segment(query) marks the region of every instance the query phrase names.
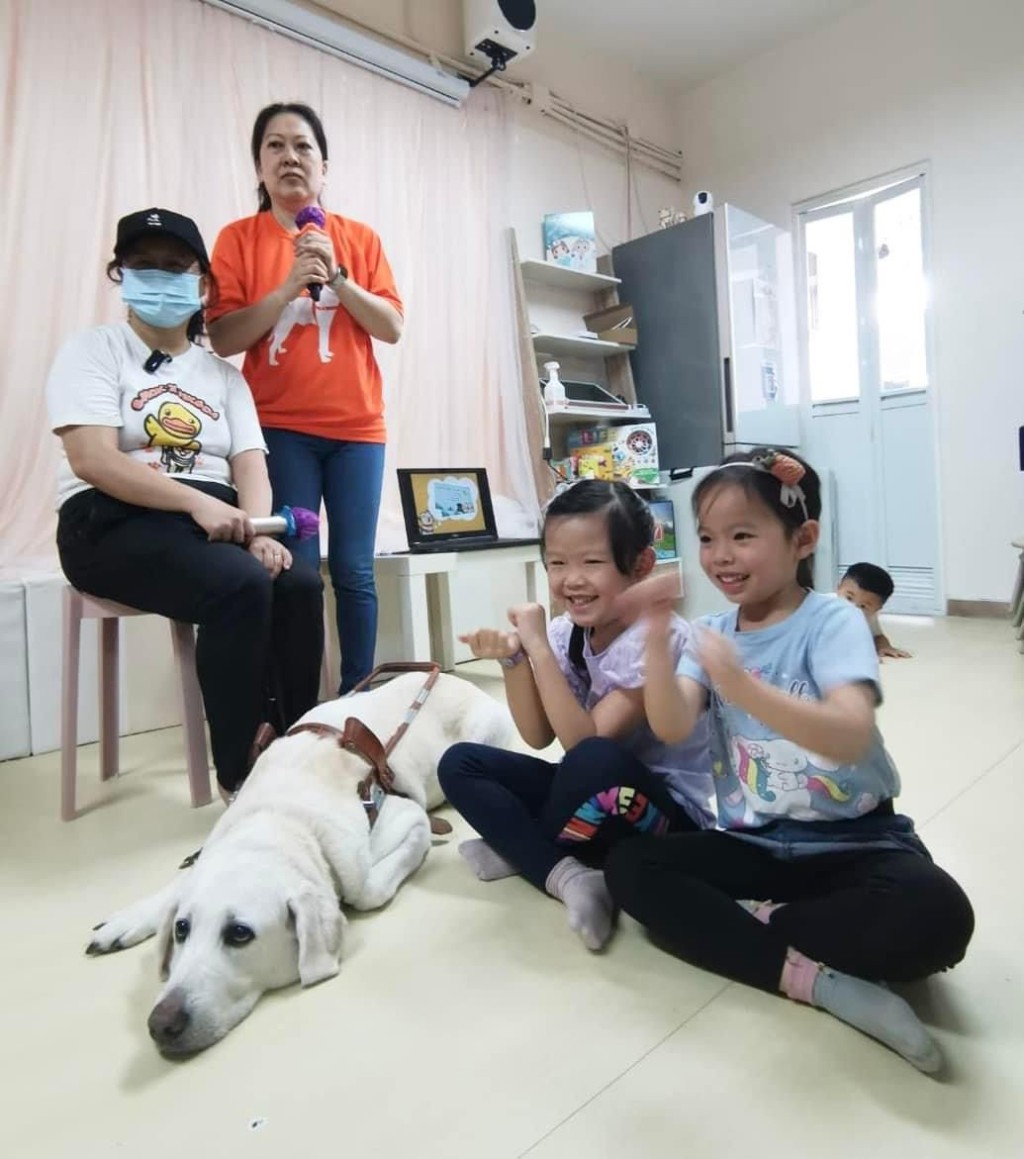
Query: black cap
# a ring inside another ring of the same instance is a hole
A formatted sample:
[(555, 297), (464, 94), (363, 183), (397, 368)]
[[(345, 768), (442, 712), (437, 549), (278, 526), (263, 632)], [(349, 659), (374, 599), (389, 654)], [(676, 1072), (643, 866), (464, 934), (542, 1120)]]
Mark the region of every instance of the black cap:
[(194, 252), (204, 268), (209, 269), (209, 259), (200, 231), (192, 219), (165, 209), (152, 208), (123, 216), (118, 223), (114, 253), (116, 258), (121, 258), (129, 247), (142, 237), (153, 234), (164, 234), (180, 240)]

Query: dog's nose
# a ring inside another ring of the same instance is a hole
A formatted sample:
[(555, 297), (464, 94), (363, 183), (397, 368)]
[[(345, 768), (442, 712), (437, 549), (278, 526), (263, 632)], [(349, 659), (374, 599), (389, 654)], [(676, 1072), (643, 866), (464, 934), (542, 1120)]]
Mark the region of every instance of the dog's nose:
[(160, 1048), (172, 1047), (177, 1044), (190, 1022), (190, 1015), (182, 997), (171, 993), (154, 1007), (148, 1019), (149, 1034)]

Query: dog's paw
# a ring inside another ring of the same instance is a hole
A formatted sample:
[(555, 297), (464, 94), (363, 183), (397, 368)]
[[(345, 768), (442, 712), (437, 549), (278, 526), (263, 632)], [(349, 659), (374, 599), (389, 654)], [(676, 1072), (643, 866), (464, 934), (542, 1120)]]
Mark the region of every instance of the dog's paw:
[(157, 931), (158, 916), (154, 912), (152, 904), (148, 900), (126, 908), (105, 921), (98, 924), (93, 930), (93, 935), (85, 950), (86, 955), (97, 956), (111, 953), (134, 946), (154, 935)]
[(111, 939), (104, 934), (96, 932), (105, 929), (106, 923), (101, 923), (93, 929), (95, 935), (86, 947), (85, 952), (87, 956), (97, 956), (117, 951), (125, 947), (123, 943), (117, 936)]

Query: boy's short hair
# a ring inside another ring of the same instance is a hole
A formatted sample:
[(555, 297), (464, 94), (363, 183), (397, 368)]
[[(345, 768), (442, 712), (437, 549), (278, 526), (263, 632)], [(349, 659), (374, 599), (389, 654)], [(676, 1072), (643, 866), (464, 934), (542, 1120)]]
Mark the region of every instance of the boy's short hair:
[(850, 566), (842, 578), (842, 582), (846, 580), (853, 580), (863, 591), (876, 595), (885, 604), (891, 596), (894, 590), (894, 581), (888, 572), (880, 566), (865, 562), (861, 562)]

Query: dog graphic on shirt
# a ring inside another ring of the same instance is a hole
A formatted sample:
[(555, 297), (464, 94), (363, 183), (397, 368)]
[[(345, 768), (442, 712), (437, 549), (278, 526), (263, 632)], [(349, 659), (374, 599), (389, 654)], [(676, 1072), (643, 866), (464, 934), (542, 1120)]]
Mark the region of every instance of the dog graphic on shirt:
[(329, 346), (329, 335), (339, 303), (338, 296), (325, 284), (321, 289), (319, 302), (314, 301), (308, 294), (303, 294), (286, 305), (270, 335), (269, 364), (274, 366), (279, 365), (278, 354), (288, 354), (284, 343), (295, 326), (317, 325), (318, 334), (318, 352), (321, 363), (330, 362), (334, 355)]

